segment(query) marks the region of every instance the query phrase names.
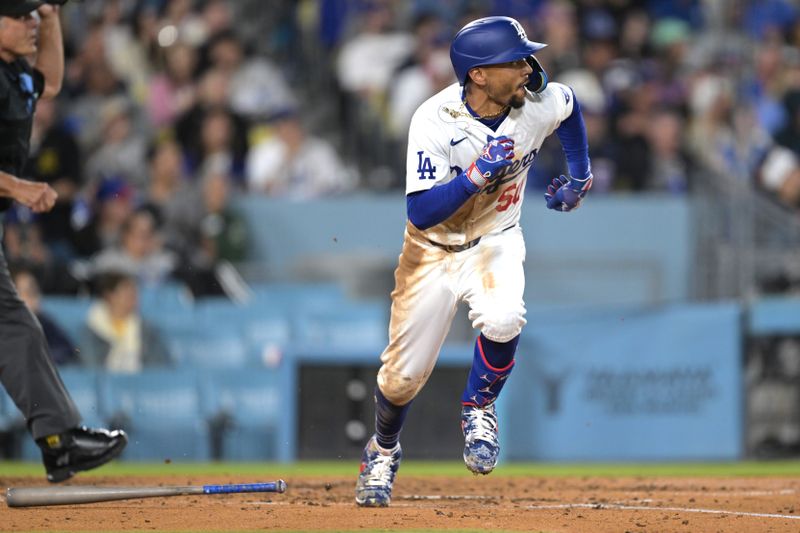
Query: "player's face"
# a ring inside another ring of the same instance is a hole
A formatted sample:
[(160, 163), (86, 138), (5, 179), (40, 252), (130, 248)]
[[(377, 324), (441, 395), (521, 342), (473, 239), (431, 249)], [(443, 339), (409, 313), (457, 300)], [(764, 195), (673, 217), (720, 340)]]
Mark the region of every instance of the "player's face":
[(486, 84), (485, 89), (490, 99), (502, 106), (510, 106), (514, 108), (520, 108), (525, 102), (525, 85), (528, 81), (528, 77), (533, 70), (524, 58), (513, 62), (481, 67), (486, 69)]
[(37, 12), (31, 12), (29, 14), (17, 17), (0, 16), (0, 54), (6, 59), (13, 59), (34, 54), (37, 50), (37, 33), (39, 22), (39, 18)]

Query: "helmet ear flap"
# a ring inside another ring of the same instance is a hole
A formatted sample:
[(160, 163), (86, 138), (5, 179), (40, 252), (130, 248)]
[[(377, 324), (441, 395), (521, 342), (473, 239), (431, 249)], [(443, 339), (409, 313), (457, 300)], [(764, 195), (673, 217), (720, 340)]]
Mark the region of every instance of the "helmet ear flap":
[(547, 75), (540, 63), (533, 55), (531, 55), (525, 58), (527, 62), (534, 71), (529, 76), (529, 80), (525, 87), (533, 93), (541, 93), (546, 87), (549, 80)]

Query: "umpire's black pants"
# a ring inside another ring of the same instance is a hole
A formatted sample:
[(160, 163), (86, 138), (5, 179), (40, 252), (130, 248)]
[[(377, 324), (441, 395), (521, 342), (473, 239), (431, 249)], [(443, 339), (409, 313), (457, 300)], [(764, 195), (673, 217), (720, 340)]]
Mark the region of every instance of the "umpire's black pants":
[(5, 257), (0, 249), (0, 381), (24, 416), (29, 430), (34, 439), (61, 432), (78, 425), (81, 417), (50, 358), (42, 329), (38, 321), (21, 300), (12, 282)]

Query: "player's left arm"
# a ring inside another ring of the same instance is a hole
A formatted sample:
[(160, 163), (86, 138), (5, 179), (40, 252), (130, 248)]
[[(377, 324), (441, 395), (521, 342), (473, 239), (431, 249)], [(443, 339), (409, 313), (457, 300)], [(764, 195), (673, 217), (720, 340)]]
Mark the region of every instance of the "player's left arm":
[(38, 8), (38, 13), (41, 19), (38, 40), (38, 49), (34, 66), (44, 77), (44, 89), (41, 98), (51, 98), (56, 96), (61, 90), (64, 72), (64, 57), (63, 40), (59, 17), (59, 6), (47, 3)]
[(554, 179), (548, 187), (545, 196), (548, 208), (560, 211), (569, 211), (579, 207), (583, 198), (591, 187), (593, 178), (588, 153), (588, 141), (584, 122), (579, 102), (571, 88), (563, 87), (561, 91), (565, 100), (565, 109), (570, 112), (557, 128), (556, 133), (559, 138), (566, 158), (570, 176), (560, 176)]

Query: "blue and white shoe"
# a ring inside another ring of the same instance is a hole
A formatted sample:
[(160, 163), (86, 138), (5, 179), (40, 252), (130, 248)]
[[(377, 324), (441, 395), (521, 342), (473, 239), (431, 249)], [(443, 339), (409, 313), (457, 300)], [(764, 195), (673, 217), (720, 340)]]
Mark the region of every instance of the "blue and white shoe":
[(465, 444), (463, 456), (467, 468), (475, 474), (490, 474), (497, 464), (500, 448), (498, 437), (498, 425), (494, 403), (482, 408), (469, 405), (462, 406), (461, 423), (462, 429), (465, 439)]
[(402, 458), (402, 452), (399, 442), (394, 449), (387, 452), (378, 446), (375, 435), (368, 442), (364, 449), (360, 471), (356, 487), (356, 503), (363, 507), (387, 507), (391, 500), (392, 486)]

